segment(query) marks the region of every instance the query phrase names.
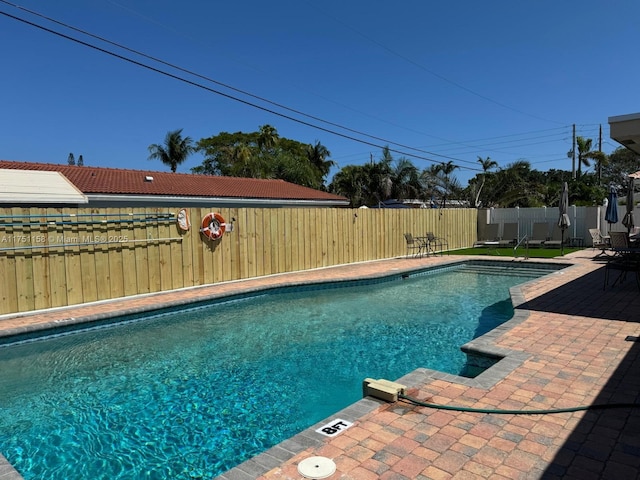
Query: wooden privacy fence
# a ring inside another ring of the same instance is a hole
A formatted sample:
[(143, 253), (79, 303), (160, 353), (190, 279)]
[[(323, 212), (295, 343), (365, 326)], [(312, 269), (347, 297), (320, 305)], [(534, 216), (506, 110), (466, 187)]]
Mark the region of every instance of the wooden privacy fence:
[(229, 225), (221, 240), (209, 241), (199, 231), (201, 219), (213, 209), (187, 208), (192, 225), (190, 231), (182, 232), (175, 221), (178, 208), (140, 208), (128, 209), (106, 208), (0, 208), (0, 315), (82, 303), (286, 272), (402, 256), (406, 253), (404, 232), (422, 235), (431, 232), (446, 238), (451, 249), (472, 245), (476, 238), (477, 211), (473, 209), (426, 209), (232, 208), (217, 209)]

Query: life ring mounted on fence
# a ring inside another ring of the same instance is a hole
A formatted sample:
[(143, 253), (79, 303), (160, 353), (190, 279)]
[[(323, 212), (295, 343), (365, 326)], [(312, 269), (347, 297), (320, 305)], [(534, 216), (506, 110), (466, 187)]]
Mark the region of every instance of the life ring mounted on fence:
[(223, 235), (226, 229), (226, 224), (224, 219), (219, 213), (215, 213), (211, 212), (203, 218), (200, 231), (208, 238), (212, 240), (216, 240), (220, 239)]

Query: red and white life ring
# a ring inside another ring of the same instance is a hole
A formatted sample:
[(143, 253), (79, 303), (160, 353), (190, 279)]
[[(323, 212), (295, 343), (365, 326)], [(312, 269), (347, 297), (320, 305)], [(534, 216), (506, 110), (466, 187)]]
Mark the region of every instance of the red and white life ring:
[(220, 214), (211, 212), (203, 218), (200, 231), (208, 238), (212, 240), (216, 240), (220, 239), (223, 235), (226, 229), (226, 224), (224, 218)]

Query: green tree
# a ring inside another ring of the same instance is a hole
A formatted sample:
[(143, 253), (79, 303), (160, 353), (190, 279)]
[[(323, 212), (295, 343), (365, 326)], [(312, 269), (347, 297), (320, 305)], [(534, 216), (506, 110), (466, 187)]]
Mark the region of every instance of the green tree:
[(237, 133), (220, 132), (219, 134), (211, 137), (200, 139), (197, 143), (196, 148), (204, 154), (205, 158), (202, 164), (191, 169), (193, 173), (228, 176), (242, 176), (241, 172), (248, 169), (247, 164), (251, 162), (258, 151), (257, 145), (258, 137), (258, 132), (251, 133), (235, 132)]
[(371, 160), (370, 162), (363, 165), (363, 174), (365, 182), (363, 191), (367, 205), (375, 205), (390, 198), (392, 182), (391, 177), (391, 163), (393, 160), (386, 146), (383, 150), (382, 160), (378, 161)]
[(350, 201), (350, 206), (355, 208), (366, 205), (364, 191), (364, 187), (366, 182), (364, 168), (360, 165), (347, 165), (338, 171), (334, 176), (328, 188), (330, 192), (347, 197)]
[(619, 147), (608, 156), (608, 162), (602, 166), (602, 179), (604, 184), (624, 185), (629, 174), (636, 172), (640, 170), (640, 156), (625, 147)]
[(438, 197), (439, 201), (443, 207), (446, 206), (447, 199), (463, 190), (455, 177), (452, 177), (452, 173), (459, 167), (451, 161), (447, 162), (433, 165), (428, 169), (423, 171), (421, 177), (428, 184), (431, 191), (433, 201)]
[(277, 178), (308, 187), (318, 189), (323, 188), (324, 180), (323, 171), (317, 165), (323, 166), (329, 153), (319, 142), (315, 153), (319, 156), (311, 159), (309, 152), (311, 146), (291, 139), (280, 137), (276, 129), (269, 125), (262, 125), (258, 131), (249, 133), (239, 132), (234, 133), (222, 132), (217, 135), (199, 140), (196, 148), (203, 153), (205, 158), (202, 164), (192, 169), (193, 173), (240, 177), (271, 179)]
[(402, 200), (405, 199), (420, 198), (423, 189), (419, 178), (419, 172), (412, 162), (401, 156), (392, 166), (390, 174), (391, 184), (391, 192), (390, 197)]
[(170, 167), (171, 171), (175, 173), (177, 169), (178, 165), (182, 164), (195, 150), (191, 137), (182, 137), (182, 129), (178, 129), (167, 133), (164, 140), (164, 144), (153, 144), (148, 147), (150, 154), (148, 158), (152, 160), (158, 159), (164, 164)]
[(440, 189), (440, 185), (444, 183), (441, 178), (440, 168), (440, 164), (433, 164), (428, 168), (423, 170), (419, 175), (419, 179), (423, 189), (423, 200), (428, 201), (434, 206), (437, 200), (441, 197)]
[(478, 175), (474, 180), (478, 185), (482, 180), (479, 176), (484, 175), (485, 184), (480, 198), (483, 207), (513, 207), (518, 206), (522, 207), (543, 206), (541, 195), (541, 181), (536, 172), (531, 170), (529, 162), (523, 160), (519, 160), (495, 172), (490, 172)]
[(384, 147), (380, 159), (376, 161), (372, 158), (363, 165), (347, 165), (334, 175), (333, 180), (329, 186), (329, 191), (345, 196), (350, 199), (351, 206), (358, 207), (363, 205), (374, 206), (392, 198), (403, 199), (421, 197), (422, 183), (416, 167), (407, 158), (401, 158), (395, 161), (388, 147)]

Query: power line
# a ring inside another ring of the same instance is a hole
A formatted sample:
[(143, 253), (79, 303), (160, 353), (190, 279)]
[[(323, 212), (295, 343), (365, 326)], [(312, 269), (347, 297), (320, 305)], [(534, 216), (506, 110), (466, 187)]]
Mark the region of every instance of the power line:
[[(395, 142), (379, 137), (367, 134), (299, 111), (231, 86), (157, 58), (70, 25), (39, 13), (4, 0), (0, 0), (0, 2), (11, 6), (69, 29), (150, 60), (226, 88), (285, 110), (344, 130), (353, 133), (379, 141), (425, 154), (459, 162), (473, 164), (473, 162), (431, 152)], [(225, 93), (141, 62), (97, 46), (5, 12), (0, 12), (0, 14), (71, 41), (96, 50), (119, 59), (203, 89), (281, 117), (343, 138), (379, 148), (384, 148), (384, 146), (367, 141), (307, 122)], [(437, 160), (389, 148), (392, 152), (435, 163), (444, 163)], [(474, 171), (480, 169), (460, 166)]]
[[(483, 142), (493, 140), (500, 140), (515, 137), (523, 137), (526, 135), (530, 135), (539, 133), (543, 133), (556, 130), (557, 133), (546, 135), (540, 135), (533, 137), (528, 137), (510, 140), (505, 140), (501, 142), (497, 142), (484, 144), (480, 144), (479, 146), (514, 142), (532, 140), (530, 139), (546, 138), (559, 135), (565, 135), (569, 126), (565, 126), (552, 129), (505, 135), (471, 140), (467, 140), (459, 142), (451, 142), (472, 148), (476, 148), (478, 146), (476, 142)], [(432, 145), (424, 148), (432, 148), (440, 146), (449, 146), (450, 142), (446, 144)], [(557, 131), (561, 129), (563, 131)]]
[[(486, 149), (495, 152), (506, 152), (512, 155), (519, 155), (526, 158), (529, 154), (519, 154), (515, 152), (509, 152), (509, 148), (516, 148), (533, 145), (537, 145), (555, 143), (559, 141), (566, 141), (570, 139), (566, 135), (570, 133), (566, 129), (570, 128), (570, 126), (539, 130), (496, 136), (458, 142), (454, 141), (444, 144), (431, 145), (420, 148), (450, 147), (441, 151), (450, 153), (456, 151), (457, 155), (474, 152), (477, 155), (477, 150), (495, 145), (499, 145), (507, 143), (523, 142), (542, 138), (555, 137), (562, 135), (564, 137), (558, 139), (532, 143), (514, 145), (513, 147), (495, 148)], [(551, 132), (555, 131), (558, 133), (547, 135), (540, 135), (533, 137), (529, 137), (484, 144), (474, 144), (474, 142), (479, 142), (497, 139), (503, 139), (541, 133)], [(344, 156), (346, 157), (350, 156), (365, 155), (369, 152), (360, 152)], [(558, 152), (546, 154), (556, 156)], [(471, 151), (466, 153), (465, 149)]]
[[(450, 141), (444, 138), (411, 128), (378, 116), (362, 111), (351, 106), (327, 97), (298, 84), (291, 84), (295, 87), (311, 95), (355, 113), (412, 133), (422, 136), (444, 141)], [(169, 31), (177, 35), (197, 43), (202, 43), (200, 39), (184, 33), (154, 19), (135, 10), (130, 7), (122, 5), (114, 0), (105, 0), (119, 8), (121, 8), (131, 14), (139, 17), (146, 21)], [(232, 56), (232, 60), (263, 74), (272, 74), (272, 72), (266, 72), (258, 67)], [(277, 76), (278, 81), (287, 81), (288, 79)]]

